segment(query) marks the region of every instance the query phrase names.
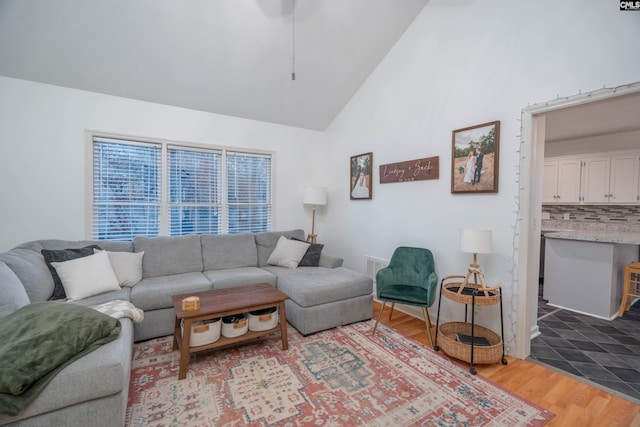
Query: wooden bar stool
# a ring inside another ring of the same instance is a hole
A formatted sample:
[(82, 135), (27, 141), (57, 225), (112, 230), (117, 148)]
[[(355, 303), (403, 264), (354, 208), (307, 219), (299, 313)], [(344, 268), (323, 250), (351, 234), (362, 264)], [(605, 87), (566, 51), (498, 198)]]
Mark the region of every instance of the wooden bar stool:
[(622, 317), (625, 311), (629, 310), (634, 298), (640, 298), (640, 262), (634, 262), (625, 266), (624, 275), (624, 284), (623, 295), (618, 317)]

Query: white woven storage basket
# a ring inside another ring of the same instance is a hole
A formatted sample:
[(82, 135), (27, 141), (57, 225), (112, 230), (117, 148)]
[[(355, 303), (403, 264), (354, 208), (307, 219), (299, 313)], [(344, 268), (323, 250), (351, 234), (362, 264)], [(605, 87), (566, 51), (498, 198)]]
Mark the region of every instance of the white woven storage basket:
[[(221, 319), (219, 318), (194, 322), (191, 327), (190, 341), (189, 346), (193, 347), (205, 345), (215, 342), (220, 338), (221, 330)], [(181, 324), (182, 332), (184, 334), (184, 324)]]
[(256, 311), (249, 312), (248, 316), (249, 322), (249, 330), (254, 331), (263, 331), (275, 328), (278, 324), (279, 320), (278, 306)]
[(222, 319), (222, 326), (221, 331), (223, 336), (228, 338), (232, 338), (240, 336), (244, 334), (248, 331), (248, 320), (246, 314), (242, 313), (231, 316), (227, 316)]

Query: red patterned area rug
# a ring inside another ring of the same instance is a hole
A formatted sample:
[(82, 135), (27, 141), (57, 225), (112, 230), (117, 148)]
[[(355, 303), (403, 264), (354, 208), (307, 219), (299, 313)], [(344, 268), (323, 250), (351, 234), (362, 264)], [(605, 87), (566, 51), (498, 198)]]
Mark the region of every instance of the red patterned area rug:
[(543, 426), (555, 415), (520, 398), (479, 376), (473, 376), (433, 350), (380, 324), (375, 337), (371, 337), (373, 324), (370, 320), (304, 337), (289, 326), (289, 350), (282, 351), (279, 335), (270, 336), (240, 345), (192, 355), (186, 380), (177, 380), (179, 351), (172, 351), (172, 336), (135, 344), (132, 374), (126, 420), (126, 426), (456, 426)]

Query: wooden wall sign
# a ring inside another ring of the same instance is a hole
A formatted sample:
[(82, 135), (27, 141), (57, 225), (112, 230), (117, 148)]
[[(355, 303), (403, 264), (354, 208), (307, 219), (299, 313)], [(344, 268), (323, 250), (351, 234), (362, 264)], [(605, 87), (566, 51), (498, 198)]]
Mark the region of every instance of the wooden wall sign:
[(439, 156), (419, 159), (395, 163), (380, 165), (379, 168), (380, 183), (402, 182), (424, 180), (435, 179), (439, 179)]

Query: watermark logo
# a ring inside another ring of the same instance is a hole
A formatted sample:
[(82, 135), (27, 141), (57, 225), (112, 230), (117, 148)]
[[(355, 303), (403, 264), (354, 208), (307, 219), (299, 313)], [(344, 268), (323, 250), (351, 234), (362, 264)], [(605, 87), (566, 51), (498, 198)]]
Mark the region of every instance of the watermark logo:
[(621, 0), (620, 2), (619, 0), (619, 6), (621, 11), (624, 10), (640, 11), (640, 1), (625, 1)]

